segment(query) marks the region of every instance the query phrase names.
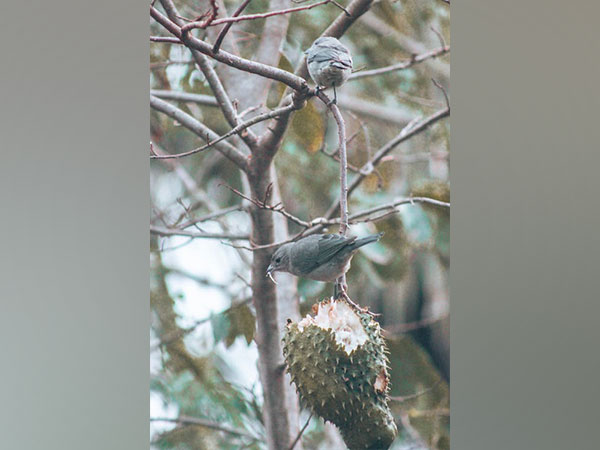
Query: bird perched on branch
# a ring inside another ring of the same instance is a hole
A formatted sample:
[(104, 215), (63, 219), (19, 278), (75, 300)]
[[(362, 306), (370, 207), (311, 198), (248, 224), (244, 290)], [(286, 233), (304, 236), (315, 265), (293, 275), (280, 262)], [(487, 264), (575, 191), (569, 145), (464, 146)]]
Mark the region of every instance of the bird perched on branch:
[(294, 275), (319, 281), (334, 282), (341, 276), (347, 272), (350, 267), (350, 260), (360, 247), (379, 240), (384, 233), (379, 233), (359, 239), (355, 237), (348, 237), (337, 234), (319, 234), (311, 235), (294, 242), (285, 244), (278, 248), (272, 256), (271, 263), (267, 270), (267, 276), (272, 277), (272, 272), (281, 271), (290, 273)]
[(331, 87), (334, 89), (334, 98), (333, 103), (337, 102), (336, 88), (342, 85), (348, 78), (352, 72), (352, 58), (348, 48), (343, 45), (340, 41), (333, 37), (320, 37), (314, 41), (311, 47), (305, 51), (307, 62), (308, 71), (311, 77), (317, 85), (317, 89)]

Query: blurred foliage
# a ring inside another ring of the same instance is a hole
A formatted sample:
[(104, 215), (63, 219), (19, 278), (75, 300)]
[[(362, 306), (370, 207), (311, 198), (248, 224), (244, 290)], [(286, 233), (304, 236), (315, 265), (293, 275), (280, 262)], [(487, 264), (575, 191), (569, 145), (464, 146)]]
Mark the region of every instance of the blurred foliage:
[[(217, 247), (183, 238), (153, 238), (151, 242), (151, 391), (161, 407), (153, 405), (152, 417), (185, 415), (224, 424), (258, 438), (254, 440), (199, 426), (152, 423), (152, 438), (154, 449), (265, 449), (260, 383), (244, 363), (256, 366), (255, 319), (248, 286), (250, 253), (221, 244)], [(347, 277), (351, 298), (383, 315), (378, 318), (384, 328), (423, 319), (422, 312), (432, 310), (432, 293), (441, 287), (447, 300), (446, 274), (449, 266), (449, 214), (447, 209), (423, 204), (400, 206), (397, 212), (374, 222), (352, 225), (352, 235), (384, 231), (382, 240), (356, 254)], [(295, 113), (274, 161), (285, 210), (306, 220), (322, 216), (339, 194), (339, 165), (332, 156), (337, 147), (337, 126), (321, 103), (311, 100), (305, 108)], [(401, 434), (392, 448), (420, 448), (415, 437), (401, 425), (403, 417), (429, 448), (448, 449), (448, 417), (442, 413), (448, 408), (448, 375), (434, 356), (447, 346), (448, 335), (440, 334), (425, 348), (416, 343), (411, 334), (386, 336), (390, 351), (392, 395), (406, 396), (434, 387), (421, 396), (391, 404)], [(356, 70), (382, 67), (442, 46), (432, 27), (441, 33), (449, 45), (449, 8), (442, 2), (431, 2), (382, 0), (374, 3), (370, 12), (353, 25), (340, 40), (351, 49)], [(241, 203), (241, 199), (222, 184), (244, 191), (245, 182), (235, 166), (212, 150), (175, 162), (151, 161), (152, 222), (163, 226), (189, 220)], [(449, 120), (443, 120), (394, 149), (350, 196), (350, 214), (407, 196), (423, 196), (450, 201), (448, 178)], [(448, 88), (449, 54), (399, 72), (347, 82), (337, 93), (352, 103), (367, 102), (376, 111), (395, 111), (411, 118), (426, 117), (445, 106), (443, 95), (431, 82), (432, 77)], [(212, 95), (210, 87), (184, 47), (160, 43), (150, 44), (151, 88)], [(342, 108), (347, 127), (349, 164), (359, 168), (383, 145), (398, 134), (406, 124), (354, 109)], [(304, 50), (341, 12), (332, 4), (293, 14), (279, 60), (279, 67), (292, 72), (302, 60)], [(167, 152), (182, 152), (202, 145), (204, 141), (164, 115), (150, 111), (150, 138), (157, 148)], [(223, 47), (230, 51), (233, 41), (242, 56), (252, 59), (263, 31), (265, 19), (234, 24)], [(218, 108), (186, 102), (172, 102), (219, 134), (231, 129)], [(249, 233), (249, 221), (243, 211), (198, 224), (200, 231)], [(302, 314), (307, 314), (314, 302), (332, 294), (332, 285), (301, 279), (297, 280)], [(301, 440), (305, 449), (334, 449), (322, 422), (313, 418)], [(209, 9), (207, 0), (175, 0), (182, 16), (196, 17)], [(264, 109), (277, 106), (285, 90), (281, 83), (273, 82)], [(253, 0), (243, 14), (265, 12), (270, 8), (268, 0)], [(404, 156), (440, 153), (447, 156), (404, 162)], [(176, 266), (195, 276), (171, 276), (167, 267)], [(167, 35), (153, 20), (149, 26), (152, 35)], [(229, 15), (241, 1), (224, 0)], [(422, 254), (438, 259), (441, 264), (423, 264)], [(302, 230), (298, 225), (288, 222), (290, 235)], [(249, 75), (229, 69), (228, 76), (241, 77)], [(214, 30), (201, 32), (212, 43)], [(219, 276), (209, 269), (220, 266)], [(356, 176), (349, 170), (349, 183)]]
[(390, 352), (397, 357), (391, 359), (391, 383), (392, 387), (391, 396), (407, 397), (404, 401), (391, 401), (391, 406), (396, 416), (404, 415), (410, 426), (417, 430), (420, 437), (430, 446), (442, 450), (449, 450), (449, 387), (433, 364), (428, 354), (409, 337), (405, 336), (400, 338), (388, 338), (387, 342)]

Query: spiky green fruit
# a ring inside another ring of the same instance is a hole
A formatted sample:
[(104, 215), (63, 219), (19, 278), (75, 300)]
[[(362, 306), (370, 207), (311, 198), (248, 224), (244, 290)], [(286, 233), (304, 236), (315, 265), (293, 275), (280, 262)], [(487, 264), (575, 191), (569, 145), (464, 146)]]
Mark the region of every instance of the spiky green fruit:
[(320, 417), (335, 424), (339, 428), (346, 445), (351, 449), (388, 449), (397, 434), (397, 429), (387, 403), (389, 386), (388, 363), (385, 346), (378, 323), (368, 314), (355, 310), (344, 301), (329, 300), (313, 306), (315, 317), (307, 316), (298, 323), (288, 321), (284, 337), (284, 354), (288, 370), (302, 400)]

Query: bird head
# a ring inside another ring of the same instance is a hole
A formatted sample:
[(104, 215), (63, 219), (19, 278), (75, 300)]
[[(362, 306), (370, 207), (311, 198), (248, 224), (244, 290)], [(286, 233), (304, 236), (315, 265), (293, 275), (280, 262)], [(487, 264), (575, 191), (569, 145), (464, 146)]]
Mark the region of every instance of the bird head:
[(288, 243), (283, 245), (276, 250), (272, 255), (271, 262), (267, 269), (267, 277), (273, 272), (279, 271), (283, 271), (288, 272), (290, 267), (290, 249), (292, 244)]

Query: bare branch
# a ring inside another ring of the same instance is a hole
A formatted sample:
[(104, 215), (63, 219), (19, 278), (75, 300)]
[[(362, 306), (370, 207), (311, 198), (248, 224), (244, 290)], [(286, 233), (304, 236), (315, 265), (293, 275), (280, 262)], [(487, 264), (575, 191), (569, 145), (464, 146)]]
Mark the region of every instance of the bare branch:
[(357, 72), (350, 75), (349, 80), (354, 80), (371, 76), (375, 76), (407, 69), (423, 61), (440, 56), (449, 52), (451, 47), (447, 46), (444, 46), (428, 52), (413, 56), (413, 57), (392, 65), (376, 69)]
[(171, 37), (154, 36), (150, 36), (150, 41), (153, 42), (176, 44), (184, 45), (183, 44), (180, 39)]
[[(227, 33), (233, 24), (232, 22), (226, 24), (220, 32), (216, 39), (212, 49), (213, 53), (218, 53), (220, 47)], [(252, 0), (244, 0), (240, 6), (236, 10), (231, 17), (238, 17), (243, 11), (250, 2)]]
[[(165, 114), (174, 119), (194, 133), (202, 138), (217, 139), (219, 136), (207, 127), (191, 116), (174, 106), (156, 97), (151, 96), (150, 101), (151, 107)], [(234, 147), (229, 144), (222, 142), (215, 148), (235, 164), (242, 170), (247, 170), (247, 161), (246, 156)]]
[(450, 104), (448, 96), (446, 91), (444, 87), (438, 82), (434, 79), (432, 77), (432, 81), (435, 85), (437, 87), (441, 90), (444, 96), (447, 108), (448, 109), (450, 109)]
[(346, 140), (345, 122), (338, 108), (335, 104), (331, 104), (330, 107), (338, 128), (338, 152), (340, 163), (340, 228), (339, 233), (345, 236), (348, 228), (348, 206), (347, 199), (348, 195), (347, 178), (347, 163)]
[(307, 93), (309, 89), (305, 80), (287, 71), (239, 57), (221, 50), (217, 53), (214, 53), (211, 46), (207, 43), (190, 35), (188, 28), (184, 33), (181, 28), (158, 11), (151, 6), (151, 14), (153, 18), (170, 32), (183, 41), (189, 47), (197, 50), (204, 54), (213, 58), (218, 61), (240, 70), (252, 73), (281, 82), (294, 89), (303, 93)]
[(424, 203), (449, 208), (451, 203), (437, 200), (432, 198), (422, 197), (409, 197), (395, 200), (396, 201), (386, 204), (377, 206), (354, 214), (350, 216), (351, 223), (357, 223), (357, 219), (359, 219), (381, 211), (388, 211), (397, 212), (397, 207), (403, 205), (409, 204), (413, 205), (417, 203)]
[(153, 225), (150, 225), (150, 233), (165, 237), (172, 236), (184, 236), (196, 238), (218, 239), (239, 240), (248, 240), (249, 236), (246, 234), (229, 234), (207, 233), (202, 233), (190, 231), (179, 229), (175, 229), (165, 228)]
[(231, 207), (216, 211), (192, 220), (179, 224), (179, 227), (183, 229), (193, 225), (215, 219), (223, 216), (232, 212), (241, 211), (247, 209), (242, 205), (236, 205)]
[(151, 155), (150, 159), (173, 159), (188, 156), (203, 151), (228, 138), (258, 123), (281, 115), (296, 109), (294, 104), (290, 104), (290, 105), (256, 116), (249, 120), (240, 124), (225, 134), (209, 142), (203, 146), (194, 149), (183, 153), (166, 155)]
[(162, 90), (153, 90), (149, 91), (151, 95), (162, 99), (173, 100), (184, 102), (192, 102), (208, 106), (219, 106), (217, 100), (212, 96), (200, 94), (195, 94), (178, 91)]
[(234, 193), (242, 198), (247, 200), (259, 208), (279, 213), (293, 222), (303, 227), (308, 228), (312, 225), (311, 224), (302, 220), (291, 214), (287, 212), (284, 208), (282, 204), (272, 205), (268, 205), (265, 200), (260, 201), (249, 197), (240, 192), (236, 189), (223, 183), (223, 185), (227, 188)]
[(419, 392), (403, 396), (390, 396), (389, 399), (393, 401), (404, 402), (408, 400), (414, 399), (419, 397), (431, 391), (441, 383), (442, 379), (441, 376), (437, 381), (427, 388)]
[[(258, 207), (267, 210), (280, 213), (297, 224), (304, 227), (306, 229), (287, 240), (270, 244), (260, 245), (256, 245), (250, 241), (251, 247), (226, 244), (236, 248), (241, 248), (246, 250), (253, 251), (275, 248), (287, 243), (295, 241), (302, 237), (317, 233), (327, 226), (341, 224), (341, 217), (327, 219), (323, 217), (316, 218), (308, 222), (290, 214), (279, 205), (272, 206), (263, 204), (257, 200), (251, 199), (233, 188), (227, 187), (243, 198), (250, 201)], [(398, 206), (410, 204), (411, 205), (424, 203), (442, 207), (450, 207), (450, 203), (443, 202), (432, 198), (422, 197), (409, 197), (397, 199), (393, 202), (375, 207), (352, 214), (348, 218), (348, 224), (354, 224), (369, 221), (373, 221), (378, 220), (390, 214), (399, 212)], [(381, 211), (388, 211), (383, 215), (372, 218), (367, 218), (372, 214)]]
[(196, 62), (191, 60), (189, 61), (183, 61), (165, 60), (167, 61), (156, 62), (149, 65), (150, 70), (154, 70), (167, 67), (173, 65), (188, 65), (193, 64)]
[[(215, 20), (209, 23), (203, 22), (191, 22), (182, 27), (182, 32), (186, 32), (189, 30), (197, 28), (203, 28), (225, 24), (234, 23), (250, 20), (262, 19), (274, 16), (287, 14), (300, 11), (308, 10), (331, 2), (333, 0), (323, 0), (313, 4), (283, 10), (240, 16), (236, 16)], [(213, 52), (215, 52), (213, 47)]]
[(289, 448), (289, 450), (293, 450), (294, 448), (301, 438), (302, 435), (308, 426), (313, 415), (312, 411), (305, 424), (299, 432), (295, 439), (294, 440), (291, 444)]
[[(383, 158), (398, 145), (403, 142), (418, 134), (443, 118), (449, 116), (450, 112), (450, 108), (445, 108), (422, 120), (413, 124), (412, 122), (406, 127), (394, 138), (378, 150), (372, 159), (365, 164), (358, 175), (354, 179), (350, 185), (348, 191), (349, 196), (353, 192)], [(339, 199), (328, 209), (325, 217), (330, 218), (334, 216), (340, 205)]]
[(416, 321), (407, 323), (395, 324), (388, 325), (383, 331), (384, 335), (388, 335), (402, 334), (422, 328), (428, 327), (433, 325), (446, 319), (449, 317), (449, 313), (445, 313), (437, 317), (432, 317), (426, 318)]
[[(220, 107), (227, 122), (233, 127), (237, 126), (238, 122), (236, 113), (232, 103), (221, 81), (216, 73), (207, 57), (197, 50), (190, 48), (192, 55), (198, 66), (204, 75), (216, 98), (217, 103)], [(172, 0), (160, 0), (172, 22), (180, 26), (183, 24)], [(207, 22), (214, 20), (217, 14), (218, 8), (214, 0), (211, 0), (211, 10), (208, 14)], [(245, 143), (251, 148), (256, 143), (256, 137), (251, 132), (242, 137)]]
[(349, 110), (359, 115), (367, 116), (382, 121), (396, 125), (405, 125), (410, 121), (411, 117), (408, 112), (397, 107), (385, 106), (379, 103), (372, 102), (356, 97), (352, 97), (345, 95), (338, 95), (338, 105), (343, 110)]
[(256, 440), (259, 440), (259, 438), (249, 433), (209, 420), (187, 416), (180, 416), (177, 418), (150, 418), (150, 421), (155, 422), (170, 422), (185, 425), (192, 425), (201, 426), (225, 432), (231, 434)]

